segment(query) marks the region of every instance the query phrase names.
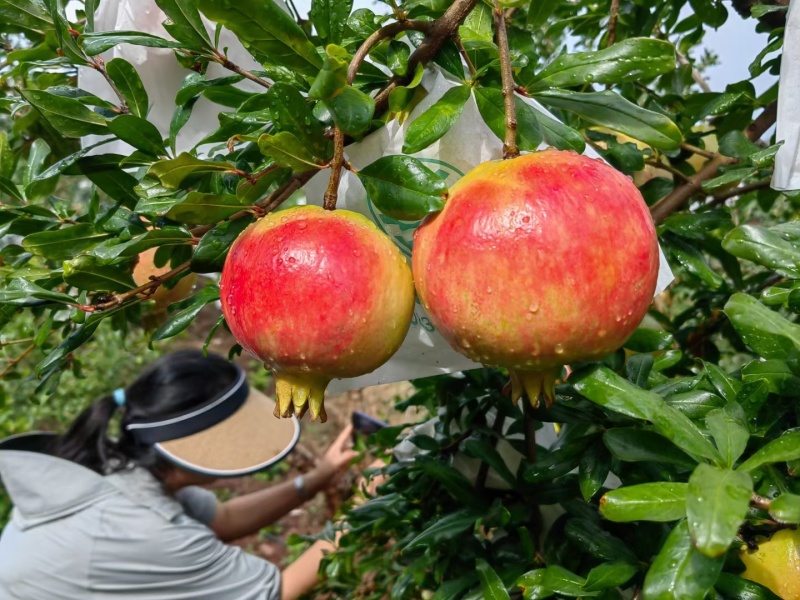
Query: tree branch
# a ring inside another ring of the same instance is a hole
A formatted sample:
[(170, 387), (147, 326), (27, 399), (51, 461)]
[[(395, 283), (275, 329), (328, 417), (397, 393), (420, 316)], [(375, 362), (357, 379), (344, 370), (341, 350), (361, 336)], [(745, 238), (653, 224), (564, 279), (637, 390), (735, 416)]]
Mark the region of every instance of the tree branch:
[(693, 79), (701, 88), (706, 93), (711, 93), (712, 91), (706, 80), (698, 70), (693, 66), (685, 55), (678, 51), (676, 51), (677, 58), (679, 63), (684, 66), (690, 66)]
[(130, 110), (126, 100), (119, 89), (109, 75), (106, 69), (104, 60), (99, 55), (89, 62), (90, 66), (102, 75), (120, 101), (120, 114), (130, 114)]
[(507, 159), (519, 156), (519, 150), (516, 139), (517, 135), (517, 121), (515, 103), (513, 72), (511, 66), (509, 46), (504, 11), (500, 5), (498, 0), (494, 0), (494, 8), (493, 13), (496, 30), (497, 42), (501, 69), (502, 87), (506, 120), (505, 137), (503, 147), (503, 158)]
[(610, 15), (608, 25), (607, 41), (606, 46), (609, 47), (615, 43), (617, 22), (618, 22), (619, 4), (619, 0), (611, 0), (610, 11)]
[(680, 147), (685, 150), (689, 151), (695, 154), (708, 158), (713, 158), (716, 154), (715, 152), (709, 151), (687, 143), (682, 143)]
[(405, 75), (400, 77), (394, 77), (384, 89), (375, 97), (376, 105), (376, 115), (384, 112), (388, 105), (388, 97), (393, 89), (408, 82), (412, 78), (418, 64), (427, 64), (436, 54), (444, 42), (456, 32), (459, 26), (477, 4), (477, 0), (455, 0), (443, 15), (431, 23), (426, 37), (420, 45), (409, 58), (408, 69)]
[(8, 365), (0, 374), (0, 380), (4, 377), (13, 369), (29, 354), (34, 350), (36, 344), (31, 344), (23, 350), (21, 354), (14, 358), (10, 360)]
[[(719, 167), (736, 163), (738, 159), (727, 157), (716, 152), (699, 172), (692, 176), (684, 183), (677, 187), (669, 194), (654, 204), (651, 208), (651, 214), (655, 223), (659, 223), (672, 213), (682, 208), (694, 194), (701, 190), (702, 183), (716, 176)], [(777, 100), (766, 107), (762, 112), (745, 130), (746, 137), (751, 141), (757, 141), (775, 122), (777, 115)]]
[(714, 195), (712, 199), (707, 206), (716, 206), (723, 203), (728, 199), (748, 193), (752, 191), (769, 187), (771, 182), (771, 178), (767, 178), (756, 182), (731, 189), (721, 193)]
[(207, 57), (209, 58), (226, 69), (236, 73), (255, 83), (269, 89), (273, 83), (259, 77), (229, 60), (226, 55), (222, 54), (219, 50), (213, 49), (214, 55)]
[(689, 179), (688, 176), (671, 165), (652, 159), (645, 159), (644, 161), (646, 165), (651, 166), (655, 168), (662, 169), (685, 181)]
[(476, 77), (477, 71), (474, 65), (468, 55), (462, 41), (460, 35), (456, 34), (452, 37), (457, 46), (462, 58), (467, 65), (470, 72), (472, 78)]

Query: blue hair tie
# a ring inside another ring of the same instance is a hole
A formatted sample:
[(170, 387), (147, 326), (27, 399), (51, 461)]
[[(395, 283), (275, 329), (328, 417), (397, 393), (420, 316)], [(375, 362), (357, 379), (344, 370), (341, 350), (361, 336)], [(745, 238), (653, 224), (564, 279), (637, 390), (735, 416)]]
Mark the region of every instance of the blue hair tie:
[(113, 391), (113, 398), (118, 407), (124, 407), (126, 403), (126, 394), (124, 388), (118, 388)]

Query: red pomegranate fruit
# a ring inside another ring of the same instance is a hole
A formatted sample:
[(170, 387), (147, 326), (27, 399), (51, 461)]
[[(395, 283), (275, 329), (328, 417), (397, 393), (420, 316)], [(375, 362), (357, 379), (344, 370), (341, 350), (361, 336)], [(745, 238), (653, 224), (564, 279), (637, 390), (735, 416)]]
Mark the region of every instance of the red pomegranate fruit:
[(373, 371), (389, 359), (399, 348), (410, 326), (415, 300), (410, 268), (394, 243), (364, 216), (345, 210), (327, 211), (315, 206), (301, 206), (269, 215), (248, 227), (234, 242), (226, 259), (220, 281), (222, 309), (227, 323), (238, 342), (274, 372), (277, 392), (276, 416), (301, 418), (309, 407), (313, 419), (327, 420), (322, 398), (331, 379), (359, 376)]
[(452, 187), (444, 210), (427, 218), (416, 231), (412, 259), (417, 292), (434, 325), (455, 349), (475, 361), (509, 369), (515, 402), (525, 393), (535, 406), (542, 392), (550, 404), (554, 396), (554, 382), (563, 364), (599, 358), (619, 348), (641, 322), (652, 300), (658, 273), (658, 244), (653, 221), (640, 192), (628, 178), (604, 162), (567, 151), (547, 150), (502, 161), (487, 162), (476, 167)]

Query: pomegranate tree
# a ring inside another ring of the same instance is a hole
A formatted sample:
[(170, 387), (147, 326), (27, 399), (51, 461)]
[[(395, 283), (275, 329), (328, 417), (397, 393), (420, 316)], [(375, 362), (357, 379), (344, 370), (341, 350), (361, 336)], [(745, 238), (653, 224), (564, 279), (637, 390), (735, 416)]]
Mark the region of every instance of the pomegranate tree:
[(319, 207), (303, 206), (271, 214), (248, 227), (233, 244), (225, 262), (220, 282), (222, 309), (232, 333), (243, 347), (263, 361), (275, 376), (277, 392), (276, 417), (288, 417), (295, 413), (300, 419), (309, 407), (313, 419), (327, 420), (323, 404), (324, 390), (333, 378), (360, 376), (376, 369), (397, 351), (407, 332), (413, 314), (414, 290), (410, 269), (398, 248), (365, 217), (346, 210), (326, 211)]
[(413, 265), (418, 295), (438, 330), (457, 351), (478, 362), (510, 369), (514, 401), (526, 393), (535, 406), (542, 392), (551, 403), (555, 379), (562, 365), (602, 357), (621, 346), (642, 320), (653, 297), (658, 271), (658, 246), (654, 224), (639, 191), (629, 179), (605, 163), (568, 151), (547, 150), (507, 160), (487, 162), (472, 170), (453, 186), (444, 210), (428, 218), (415, 234)]

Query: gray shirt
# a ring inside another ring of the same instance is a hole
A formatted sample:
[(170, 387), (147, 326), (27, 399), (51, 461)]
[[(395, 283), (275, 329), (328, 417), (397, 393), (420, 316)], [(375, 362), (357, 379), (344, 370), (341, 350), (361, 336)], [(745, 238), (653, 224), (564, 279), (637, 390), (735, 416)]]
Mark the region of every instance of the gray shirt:
[(135, 469), (103, 477), (72, 462), (33, 452), (0, 451), (0, 476), (15, 506), (11, 520), (0, 537), (0, 597), (4, 600), (272, 600), (280, 597), (280, 573), (275, 565), (219, 541), (207, 525), (213, 518), (216, 504), (212, 493), (198, 488), (186, 488), (174, 498), (165, 494), (157, 480), (145, 470)]

